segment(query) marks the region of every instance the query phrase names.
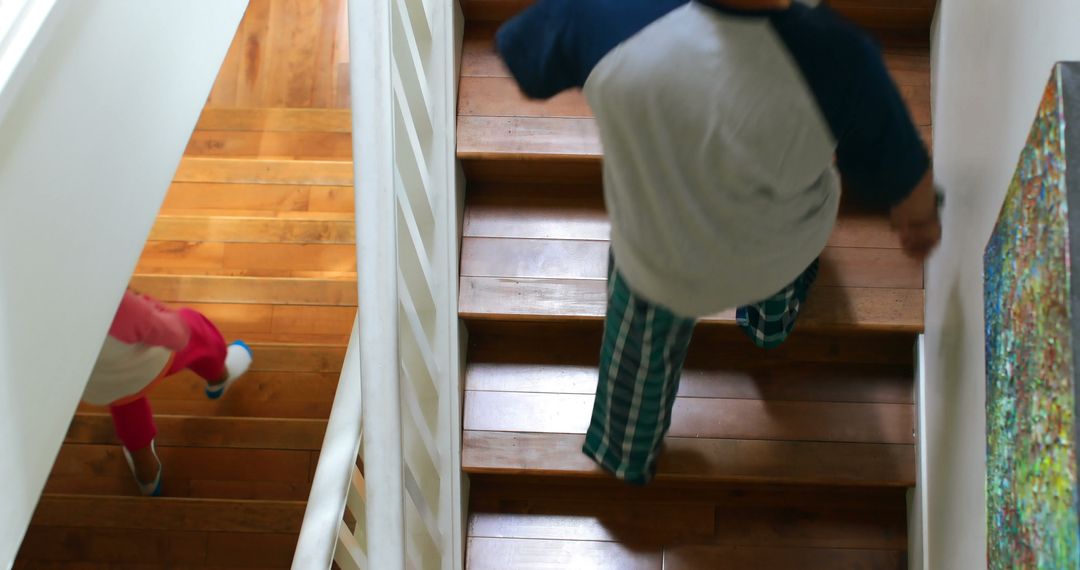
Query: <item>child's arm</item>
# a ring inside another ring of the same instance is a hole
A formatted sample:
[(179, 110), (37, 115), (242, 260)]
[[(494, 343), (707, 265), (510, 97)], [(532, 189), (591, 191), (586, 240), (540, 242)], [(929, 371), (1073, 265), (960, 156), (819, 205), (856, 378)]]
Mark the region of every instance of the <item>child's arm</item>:
[(110, 336), (127, 343), (139, 343), (154, 346), (161, 346), (176, 351), (186, 347), (191, 331), (178, 313), (162, 305), (153, 299), (127, 290), (121, 302), (109, 332)]

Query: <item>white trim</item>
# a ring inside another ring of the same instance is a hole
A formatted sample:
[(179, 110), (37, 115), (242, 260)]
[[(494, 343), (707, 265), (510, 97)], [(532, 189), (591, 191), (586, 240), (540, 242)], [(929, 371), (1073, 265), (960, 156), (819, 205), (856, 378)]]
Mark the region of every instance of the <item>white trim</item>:
[[(362, 435), (362, 398), (360, 374), (358, 325), (355, 321), (335, 394), (334, 405), (327, 426), (292, 565), (293, 569), (329, 568), (334, 557), (338, 534), (346, 504), (352, 499), (353, 472), (340, 466), (355, 465)], [(353, 506), (354, 515), (364, 512)]]
[(909, 539), (908, 554), (909, 570), (929, 570), (927, 526), (925, 520), (928, 510), (926, 487), (928, 482), (927, 471), (927, 447), (922, 440), (926, 431), (925, 406), (923, 402), (926, 390), (925, 336), (920, 334), (917, 339), (915, 349), (915, 380), (914, 393), (916, 417), (916, 423), (914, 436), (916, 449), (916, 485), (909, 494), (908, 509), (908, 535)]
[(57, 6), (57, 0), (1, 0), (0, 5), (0, 121), (2, 121), (34, 64), (41, 49), (48, 41), (51, 31), (62, 12)]

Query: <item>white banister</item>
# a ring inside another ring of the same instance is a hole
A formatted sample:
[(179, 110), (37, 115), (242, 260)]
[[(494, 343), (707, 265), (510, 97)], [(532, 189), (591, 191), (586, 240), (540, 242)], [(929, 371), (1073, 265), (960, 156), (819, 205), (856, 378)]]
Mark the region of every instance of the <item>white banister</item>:
[[(458, 3), (417, 0), (349, 1), (354, 166), (356, 185), (359, 308), (357, 330), (341, 377), (294, 562), (294, 568), (328, 568), (332, 560), (342, 568), (392, 570), (456, 570), (463, 566), (463, 482), (460, 470), (461, 342), (457, 305), (457, 264), (460, 239), (460, 185), (455, 154), (455, 117), (457, 66), (462, 37)], [(359, 374), (346, 374), (349, 367), (359, 367)], [(363, 475), (354, 467), (362, 459)], [(354, 519), (355, 529), (344, 523)]]
[[(353, 473), (361, 441), (362, 425), (359, 347), (359, 333), (355, 322), (335, 394), (335, 402), (350, 404), (334, 406), (328, 422), (321, 449), (319, 463), (313, 481), (294, 559), (293, 568), (330, 568), (344, 512), (348, 503), (352, 512), (360, 512), (364, 500), (362, 486), (359, 495), (353, 490), (355, 477)], [(342, 465), (353, 465), (353, 469), (337, 468)]]

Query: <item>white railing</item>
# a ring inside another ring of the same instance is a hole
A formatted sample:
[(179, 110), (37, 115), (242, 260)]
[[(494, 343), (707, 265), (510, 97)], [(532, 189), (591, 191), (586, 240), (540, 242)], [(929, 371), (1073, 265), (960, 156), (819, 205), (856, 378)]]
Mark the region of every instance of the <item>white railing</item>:
[[(455, 143), (456, 74), (461, 40), (461, 18), (458, 3), (429, 0), (349, 0), (349, 14), (354, 163), (356, 183), (359, 306), (357, 326), (347, 357), (343, 370), (294, 561), (293, 568), (327, 568), (332, 560), (344, 569), (455, 569), (463, 567), (463, 487), (460, 469), (461, 343), (457, 313), (457, 270), (460, 208)], [(360, 458), (363, 474), (355, 467)]]

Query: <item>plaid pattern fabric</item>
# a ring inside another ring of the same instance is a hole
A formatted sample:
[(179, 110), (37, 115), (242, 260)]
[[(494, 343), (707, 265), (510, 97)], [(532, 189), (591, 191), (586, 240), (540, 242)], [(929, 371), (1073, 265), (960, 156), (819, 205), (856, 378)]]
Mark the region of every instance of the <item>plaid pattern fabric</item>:
[(582, 451), (616, 477), (629, 483), (642, 485), (652, 480), (663, 437), (669, 428), (680, 376), (696, 320), (678, 316), (666, 309), (640, 298), (631, 291), (609, 257), (608, 280), (608, 300), (600, 363), (600, 375), (591, 422)]
[[(582, 451), (608, 472), (627, 483), (644, 485), (653, 479), (663, 439), (671, 424), (671, 416), (682, 370), (696, 320), (679, 316), (634, 294), (609, 257), (608, 278), (608, 300), (600, 361), (599, 378), (591, 421)], [(738, 323), (758, 346), (771, 347), (780, 344), (792, 330), (799, 310), (819, 270), (816, 260), (791, 285), (769, 299), (737, 311)]]
[(773, 348), (783, 343), (793, 330), (801, 307), (805, 301), (810, 288), (817, 276), (819, 267), (819, 260), (815, 259), (807, 269), (791, 284), (773, 296), (763, 301), (737, 309), (736, 320), (739, 326), (756, 345), (762, 348)]

